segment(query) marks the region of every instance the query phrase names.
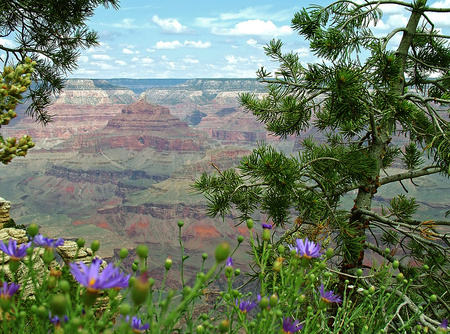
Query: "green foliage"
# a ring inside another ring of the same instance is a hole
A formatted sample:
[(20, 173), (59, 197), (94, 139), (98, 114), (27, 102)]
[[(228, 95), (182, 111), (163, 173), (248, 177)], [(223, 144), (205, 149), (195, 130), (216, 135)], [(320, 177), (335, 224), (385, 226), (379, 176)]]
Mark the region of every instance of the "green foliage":
[[(420, 222), (413, 219), (419, 205), (414, 198), (408, 198), (402, 193), (392, 198), (387, 210), (380, 211), (372, 209), (372, 200), (379, 189), (407, 180), (438, 173), (450, 175), (450, 124), (443, 108), (450, 104), (450, 83), (449, 79), (450, 57), (449, 37), (441, 34), (429, 19), (428, 12), (450, 12), (449, 8), (432, 9), (425, 0), (395, 3), (410, 12), (407, 25), (396, 29), (382, 37), (374, 36), (369, 26), (381, 19), (381, 7), (390, 1), (360, 2), (341, 0), (326, 6), (311, 6), (296, 13), (292, 21), (292, 28), (309, 42), (310, 49), (319, 60), (313, 64), (304, 64), (295, 52), (284, 53), (281, 40), (271, 40), (265, 49), (267, 57), (279, 65), (272, 74), (263, 67), (257, 71), (258, 80), (267, 86), (267, 94), (264, 98), (248, 93), (241, 95), (241, 103), (245, 110), (254, 114), (270, 132), (283, 138), (293, 135), (301, 136), (308, 130), (319, 131), (326, 140), (319, 144), (317, 138), (302, 139), (302, 151), (289, 157), (263, 144), (242, 160), (239, 171), (221, 172), (220, 176), (202, 176), (202, 182), (195, 183), (195, 188), (209, 199), (209, 206), (220, 209), (209, 214), (237, 214), (242, 221), (258, 211), (265, 213), (275, 226), (287, 227), (306, 234), (306, 225), (318, 229), (326, 222), (328, 237), (334, 240), (341, 261), (340, 270), (352, 273), (363, 265), (366, 248), (383, 256), (387, 253), (378, 247), (380, 242), (394, 246), (394, 250), (388, 250), (389, 261), (395, 261), (397, 252), (403, 254), (405, 263), (429, 263), (434, 266), (436, 273), (419, 273), (409, 264), (399, 266), (403, 276), (418, 281), (408, 293), (417, 302), (429, 290), (422, 285), (425, 279), (433, 287), (442, 283), (444, 295), (450, 295), (447, 273), (449, 253), (449, 236), (441, 231), (449, 223), (433, 221)], [(398, 35), (401, 41), (395, 51), (387, 47)], [(450, 300), (437, 300), (443, 310), (449, 310)], [(352, 207), (344, 205), (343, 197), (355, 199)], [(373, 244), (367, 241), (366, 232), (373, 234)], [(387, 169), (391, 166), (403, 166), (405, 170)], [(433, 260), (429, 259), (436, 251), (440, 252)], [(280, 241), (287, 240), (288, 231)]]
[(52, 94), (60, 92), (64, 85), (64, 78), (67, 73), (75, 69), (80, 48), (87, 48), (98, 46), (98, 36), (96, 32), (88, 29), (86, 21), (93, 15), (96, 8), (100, 5), (118, 8), (119, 0), (74, 0), (69, 3), (65, 0), (11, 0), (0, 3), (0, 28), (2, 37), (15, 42), (10, 48), (0, 44), (0, 48), (6, 55), (2, 62), (7, 65), (17, 62), (23, 62), (28, 55), (36, 64), (32, 79), (35, 83), (25, 97), (31, 102), (27, 110), (29, 114), (45, 124), (51, 120), (51, 116), (45, 111), (45, 107), (50, 104)]
[[(6, 66), (0, 76), (0, 126), (8, 125), (11, 119), (17, 116), (15, 110), (18, 104), (22, 102), (23, 95), (31, 85), (31, 77), (37, 63), (29, 58), (25, 58), (24, 63), (18, 65), (14, 68), (11, 66)], [(23, 136), (18, 142), (15, 137), (5, 139), (0, 135), (0, 161), (4, 164), (8, 164), (12, 160), (14, 156), (26, 156), (28, 149), (34, 147), (31, 137), (27, 135)]]

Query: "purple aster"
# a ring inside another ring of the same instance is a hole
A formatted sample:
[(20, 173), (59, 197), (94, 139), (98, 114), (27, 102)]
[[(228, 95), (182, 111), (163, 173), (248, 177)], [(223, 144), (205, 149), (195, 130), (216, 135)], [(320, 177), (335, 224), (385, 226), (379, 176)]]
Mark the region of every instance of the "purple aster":
[(282, 332), (287, 334), (291, 334), (300, 331), (303, 327), (303, 325), (299, 324), (299, 320), (294, 320), (290, 318), (283, 318), (282, 328)]
[(448, 330), (448, 319), (446, 319), (444, 318), (442, 322), (439, 326), (439, 330), (440, 329), (444, 331), (445, 331), (445, 334)]
[(271, 230), (272, 229), (272, 225), (268, 224), (262, 223), (262, 227), (263, 229), (267, 229)]
[[(56, 326), (59, 326), (61, 323), (61, 319), (57, 316), (56, 315), (52, 317), (52, 315), (50, 311), (49, 313), (49, 319), (52, 324)], [(69, 319), (67, 315), (66, 314), (63, 318), (64, 322), (68, 322)]]
[(61, 238), (57, 239), (57, 240), (45, 237), (43, 235), (39, 234), (40, 235), (35, 236), (33, 240), (36, 245), (49, 249), (54, 250), (55, 248), (64, 244), (64, 240)]
[(1, 287), (0, 288), (0, 298), (3, 299), (10, 299), (17, 291), (20, 287), (21, 286), (13, 282), (11, 282), (8, 286), (8, 283), (7, 282), (3, 282), (3, 286)]
[(334, 295), (333, 291), (329, 291), (325, 292), (324, 290), (324, 286), (325, 285), (321, 284), (319, 291), (321, 298), (321, 300), (327, 303), (334, 303), (332, 302), (340, 303), (342, 302), (341, 298), (337, 295)]
[(130, 318), (128, 314), (125, 319), (126, 322), (130, 322), (130, 325), (134, 333), (139, 333), (145, 330), (149, 329), (149, 323), (142, 324), (142, 320), (135, 316), (134, 315), (131, 319), (131, 323), (130, 320)]
[(26, 250), (31, 246), (31, 242), (30, 242), (26, 244), (22, 244), (18, 249), (17, 246), (17, 241), (13, 239), (9, 239), (8, 245), (4, 245), (6, 244), (1, 239), (0, 242), (0, 250), (1, 250), (6, 254), (11, 257), (11, 260), (16, 261), (20, 260), (21, 259), (26, 256)]
[(226, 267), (233, 267), (233, 261), (232, 257), (228, 257), (226, 261)]
[(99, 273), (102, 260), (95, 257), (89, 267), (84, 262), (70, 263), (70, 270), (75, 279), (82, 285), (87, 288), (88, 292), (97, 293), (101, 290), (105, 289), (114, 288), (118, 289), (128, 287), (130, 275), (125, 276), (119, 272), (118, 268), (114, 267), (112, 263), (108, 264), (104, 270)]
[(296, 252), (298, 257), (303, 257), (307, 259), (316, 258), (317, 258), (322, 254), (321, 251), (321, 245), (308, 240), (308, 238), (306, 238), (304, 242), (302, 239), (296, 239), (296, 245), (294, 246), (289, 246), (291, 250), (295, 249)]
[(257, 305), (257, 302), (253, 301), (243, 301), (239, 302), (236, 298), (236, 306), (238, 306), (241, 312), (246, 313), (250, 311), (252, 309)]

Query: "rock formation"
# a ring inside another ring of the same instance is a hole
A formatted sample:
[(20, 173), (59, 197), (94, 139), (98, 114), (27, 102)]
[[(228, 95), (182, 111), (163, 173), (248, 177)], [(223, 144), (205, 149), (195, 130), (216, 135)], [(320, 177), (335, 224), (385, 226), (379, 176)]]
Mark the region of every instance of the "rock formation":
[(8, 223), (10, 219), (10, 215), (9, 213), (11, 205), (11, 203), (10, 202), (5, 200), (4, 198), (0, 197), (0, 229), (3, 228), (4, 224)]

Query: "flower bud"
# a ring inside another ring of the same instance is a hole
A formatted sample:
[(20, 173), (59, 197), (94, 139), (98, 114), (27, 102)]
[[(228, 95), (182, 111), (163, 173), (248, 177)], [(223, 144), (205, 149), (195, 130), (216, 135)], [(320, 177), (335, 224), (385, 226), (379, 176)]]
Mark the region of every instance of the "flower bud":
[(253, 227), (254, 225), (254, 223), (252, 219), (247, 219), (246, 224), (247, 222), (247, 227), (250, 231)]
[(37, 224), (31, 223), (33, 224), (30, 224), (27, 230), (29, 236), (33, 238), (34, 237), (38, 234), (39, 228)]
[(397, 269), (399, 266), (399, 261), (397, 260), (395, 260), (392, 264), (393, 269)]
[(198, 325), (196, 328), (197, 333), (199, 334), (203, 334), (204, 332), (204, 327), (202, 325)]
[(396, 277), (397, 282), (399, 283), (403, 281), (404, 277), (403, 273), (399, 273)]
[(131, 289), (131, 298), (135, 305), (139, 306), (145, 302), (147, 298), (150, 289), (150, 285), (148, 280), (148, 276), (146, 271), (144, 271), (141, 275), (135, 282)]
[(234, 272), (235, 276), (239, 276), (241, 273), (241, 271), (238, 267), (237, 270), (236, 268)]
[(67, 280), (63, 279), (59, 281), (58, 286), (63, 293), (68, 293), (70, 290), (70, 284)]
[(269, 305), (272, 309), (273, 308), (277, 305), (278, 301), (278, 296), (276, 294), (272, 294), (269, 299)]
[(139, 257), (140, 259), (144, 259), (148, 257), (148, 253), (149, 251), (147, 245), (143, 244), (139, 244), (136, 249), (136, 253)]
[(131, 311), (131, 306), (127, 303), (124, 303), (120, 304), (120, 309), (119, 307), (120, 313), (124, 316), (129, 315)]
[(241, 235), (240, 234), (237, 238), (237, 240), (239, 244), (243, 242), (244, 241), (244, 237)]
[(326, 257), (329, 259), (334, 255), (334, 251), (333, 248), (328, 248), (325, 253)]
[(100, 246), (100, 244), (99, 240), (94, 240), (91, 244), (91, 248), (94, 253), (95, 253), (99, 250)]
[(230, 251), (230, 246), (228, 242), (222, 242), (216, 247), (215, 254), (215, 258), (217, 263), (220, 263), (224, 261), (228, 258)]
[(357, 277), (361, 277), (363, 273), (363, 270), (362, 269), (358, 269), (356, 272)]
[(84, 247), (85, 245), (85, 240), (82, 238), (78, 238), (76, 244), (77, 242), (77, 247), (80, 248)]
[(432, 302), (436, 302), (437, 300), (437, 296), (434, 294), (430, 296), (430, 301)]
[(282, 266), (284, 259), (283, 257), (279, 257), (274, 261), (273, 266), (273, 270), (277, 272), (280, 272), (282, 268)]
[(205, 260), (208, 258), (208, 254), (207, 253), (203, 253), (202, 255), (202, 259)]
[(172, 259), (169, 257), (168, 257), (165, 262), (165, 267), (166, 271), (169, 271), (172, 265)]
[(270, 241), (271, 234), (270, 229), (263, 229), (262, 238), (265, 241)]
[(227, 319), (223, 319), (219, 324), (219, 331), (220, 333), (224, 333), (228, 331), (230, 323), (231, 322)]
[(50, 249), (46, 249), (44, 252), (43, 256), (43, 260), (46, 265), (50, 265), (50, 264), (54, 259), (54, 251)]
[(262, 297), (264, 298), (261, 298), (259, 305), (262, 310), (267, 309), (269, 306), (269, 299), (266, 297)]
[(180, 227), (180, 228), (184, 226), (184, 222), (181, 220), (180, 219), (177, 223), (178, 227)]
[(123, 260), (124, 259), (128, 256), (128, 249), (126, 248), (122, 248), (119, 253), (119, 258)]
[(67, 301), (65, 296), (62, 294), (58, 294), (53, 296), (51, 300), (50, 307), (52, 314), (54, 314), (60, 317), (66, 314), (67, 305)]

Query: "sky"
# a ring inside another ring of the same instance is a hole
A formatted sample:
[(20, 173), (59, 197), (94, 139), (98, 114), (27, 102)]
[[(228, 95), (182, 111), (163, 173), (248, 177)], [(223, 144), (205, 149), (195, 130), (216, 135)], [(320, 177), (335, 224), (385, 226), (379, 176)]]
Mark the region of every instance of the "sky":
[[(280, 39), (284, 42), (283, 52), (295, 51), (299, 53), (301, 61), (305, 64), (318, 61), (308, 48), (308, 43), (290, 28), (292, 16), (303, 7), (307, 7), (311, 4), (328, 5), (331, 0), (290, 0), (276, 1), (260, 0), (256, 1), (234, 0), (219, 1), (203, 0), (188, 1), (162, 0), (121, 0), (119, 9), (99, 7), (88, 23), (89, 27), (99, 33), (100, 47), (81, 51), (77, 69), (68, 76), (74, 78), (96, 78), (100, 79), (115, 78), (256, 78), (255, 72), (263, 65), (272, 71), (277, 67), (264, 53), (263, 47), (273, 39)], [(408, 12), (399, 10), (400, 6), (390, 5), (382, 8), (384, 15), (382, 20), (373, 28), (376, 35), (385, 35), (393, 29), (407, 22)], [(443, 32), (450, 35), (450, 14), (429, 14), (429, 16)], [(450, 7), (450, 0), (429, 1), (430, 5), (438, 7)], [(393, 41), (393, 45), (400, 37), (399, 33)]]

